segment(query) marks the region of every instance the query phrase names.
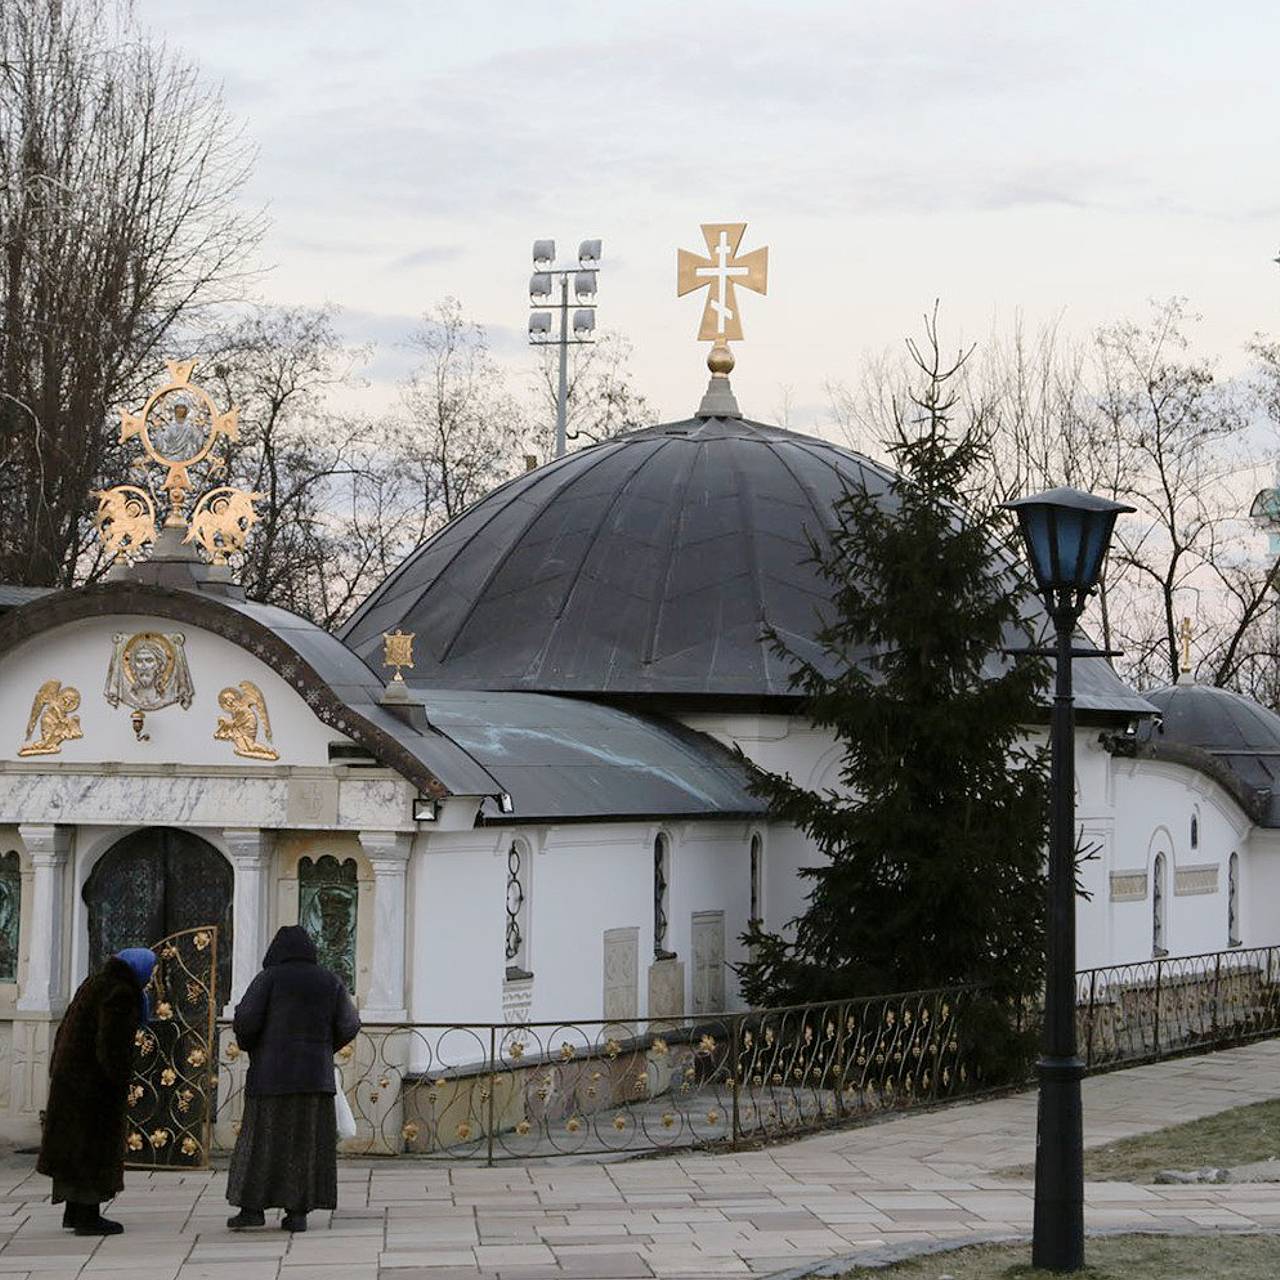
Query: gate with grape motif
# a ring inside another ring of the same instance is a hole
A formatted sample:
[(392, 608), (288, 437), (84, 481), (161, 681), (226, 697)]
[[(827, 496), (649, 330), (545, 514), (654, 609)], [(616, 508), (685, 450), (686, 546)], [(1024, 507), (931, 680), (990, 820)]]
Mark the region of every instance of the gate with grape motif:
[(152, 944), (159, 960), (148, 989), (152, 1010), (152, 1023), (137, 1032), (133, 1075), (127, 1097), (126, 1166), (138, 1168), (194, 1170), (208, 1167), (211, 1130), (217, 1087), (215, 1036), (219, 930), (213, 925), (176, 932)]

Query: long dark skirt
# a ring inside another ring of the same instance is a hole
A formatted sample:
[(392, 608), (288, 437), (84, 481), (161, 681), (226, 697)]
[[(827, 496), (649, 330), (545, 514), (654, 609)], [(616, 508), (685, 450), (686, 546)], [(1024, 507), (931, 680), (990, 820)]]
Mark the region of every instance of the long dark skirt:
[(277, 1208), (298, 1212), (337, 1208), (336, 1138), (335, 1099), (332, 1094), (289, 1094), (248, 1097), (230, 1164), (227, 1198), (231, 1204), (250, 1210)]

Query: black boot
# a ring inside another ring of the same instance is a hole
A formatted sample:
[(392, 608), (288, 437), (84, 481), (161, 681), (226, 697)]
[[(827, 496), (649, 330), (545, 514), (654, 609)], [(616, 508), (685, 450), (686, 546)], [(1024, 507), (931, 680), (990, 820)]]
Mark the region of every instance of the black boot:
[(293, 1233), (303, 1232), (307, 1231), (307, 1211), (287, 1211), (282, 1220), (282, 1228)]
[(231, 1231), (236, 1231), (265, 1226), (265, 1211), (242, 1208), (236, 1215), (228, 1219), (226, 1225)]
[(74, 1232), (78, 1236), (106, 1236), (120, 1234), (125, 1230), (122, 1224), (102, 1217), (99, 1204), (78, 1204), (73, 1215)]

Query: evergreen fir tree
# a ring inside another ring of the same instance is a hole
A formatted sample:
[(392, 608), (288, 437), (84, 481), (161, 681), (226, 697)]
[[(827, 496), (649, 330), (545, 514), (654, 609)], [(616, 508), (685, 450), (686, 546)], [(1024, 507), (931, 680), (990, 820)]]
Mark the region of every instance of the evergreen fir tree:
[(771, 647), (793, 664), (792, 686), (804, 697), (803, 714), (843, 746), (842, 794), (810, 792), (785, 775), (760, 772), (754, 784), (775, 818), (792, 823), (812, 838), (826, 859), (805, 873), (814, 883), (792, 942), (755, 930), (747, 935), (753, 958), (740, 969), (745, 995), (756, 1007), (972, 983), (994, 989), (986, 1011), (1007, 1028), (1005, 1012), (1039, 991), (1043, 966), (1044, 860), (1047, 814), (1047, 749), (1028, 740), (1027, 728), (1043, 718), (1040, 698), (1048, 674), (1040, 659), (1000, 657), (1015, 636), (1031, 640), (1020, 610), (1027, 588), (1009, 551), (1012, 527), (1000, 511), (965, 511), (964, 490), (985, 458), (980, 422), (953, 431), (954, 381), (965, 357), (945, 367), (931, 320), (925, 352), (909, 344), (923, 378), (887, 443), (898, 475), (885, 492), (849, 491), (838, 501), (830, 542), (811, 541), (813, 561), (832, 589), (832, 605), (816, 638), (828, 662), (809, 661), (773, 632)]

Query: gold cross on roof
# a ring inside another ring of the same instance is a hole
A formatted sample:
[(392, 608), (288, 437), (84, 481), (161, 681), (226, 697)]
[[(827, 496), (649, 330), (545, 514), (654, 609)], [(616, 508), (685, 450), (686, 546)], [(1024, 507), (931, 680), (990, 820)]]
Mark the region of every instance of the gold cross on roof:
[(702, 257), (690, 251), (678, 250), (677, 266), (678, 270), (677, 295), (682, 296), (704, 286), (708, 290), (698, 335), (699, 340), (712, 341), (718, 347), (744, 338), (735, 290), (740, 285), (761, 294), (767, 293), (768, 248), (761, 248), (739, 257), (738, 251), (747, 223), (703, 224), (701, 228), (710, 256)]
[(1191, 646), (1193, 634), (1191, 621), (1188, 617), (1184, 617), (1179, 630), (1182, 651), (1180, 671), (1187, 675), (1192, 671), (1191, 658)]

